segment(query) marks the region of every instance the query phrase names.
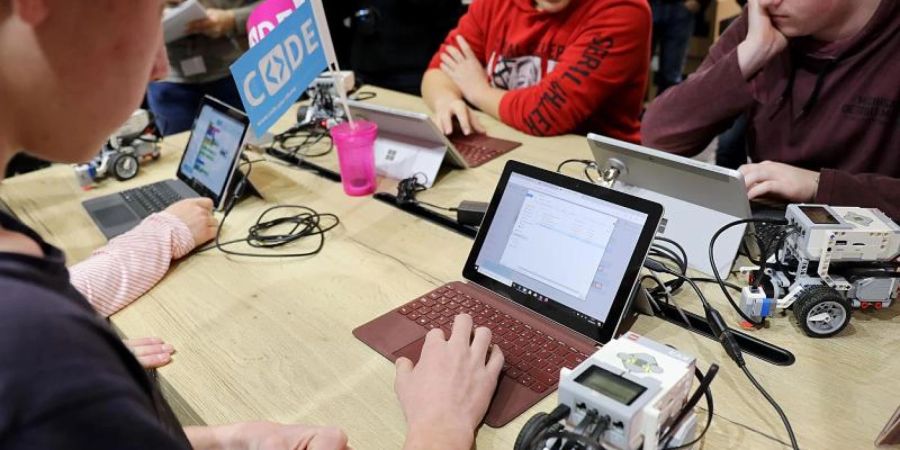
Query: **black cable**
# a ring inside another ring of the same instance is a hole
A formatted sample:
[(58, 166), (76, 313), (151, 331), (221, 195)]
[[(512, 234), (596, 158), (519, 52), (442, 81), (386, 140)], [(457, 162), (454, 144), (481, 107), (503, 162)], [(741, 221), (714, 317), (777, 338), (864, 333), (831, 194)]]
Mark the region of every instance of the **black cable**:
[[(718, 283), (718, 281), (712, 278), (698, 277), (692, 277), (691, 279), (696, 282), (709, 283)], [(727, 282), (723, 282), (725, 286), (736, 291), (740, 292), (742, 291), (742, 287), (726, 281)]]
[(428, 189), (423, 182), (419, 181), (418, 175), (426, 176), (418, 172), (416, 175), (407, 178), (400, 181), (397, 186), (398, 192), (396, 199), (397, 203), (401, 205), (412, 204), (429, 207), (450, 212), (456, 212), (458, 208), (441, 206), (417, 199), (417, 194)]
[(749, 218), (734, 221), (727, 224), (720, 228), (713, 236), (709, 245), (709, 258), (714, 276), (726, 298), (729, 303), (742, 319), (756, 326), (760, 326), (764, 323), (764, 319), (756, 321), (747, 316), (738, 306), (728, 291), (718, 270), (714, 252), (715, 244), (719, 236), (725, 231), (735, 226), (750, 223), (765, 223), (786, 225), (787, 221), (783, 219)]
[[(659, 447), (669, 450), (677, 450), (691, 447), (703, 439), (710, 427), (714, 414), (714, 403), (710, 386), (718, 371), (718, 365), (712, 363), (706, 374), (702, 374), (698, 368), (695, 368), (695, 375), (700, 381), (697, 389), (678, 414), (670, 427), (661, 438)], [(692, 441), (673, 447), (669, 447), (668, 443), (671, 439), (676, 428), (680, 423), (694, 407), (699, 400), (700, 395), (705, 396), (707, 405), (707, 420), (703, 429)]]
[(592, 183), (596, 184), (598, 182), (592, 178), (588, 171), (592, 168), (596, 170), (597, 166), (595, 161), (583, 159), (568, 159), (561, 162), (557, 167), (556, 172), (561, 174), (563, 167), (569, 164), (575, 163), (579, 163), (584, 165), (583, 173), (586, 179)]
[[(246, 161), (240, 165), (248, 165), (244, 179), (234, 191), (233, 199), (226, 209), (217, 229), (213, 244), (199, 250), (195, 253), (201, 253), (214, 248), (228, 255), (252, 257), (275, 258), (300, 257), (315, 255), (323, 249), (325, 242), (325, 233), (335, 228), (341, 222), (336, 215), (328, 213), (320, 213), (308, 207), (297, 205), (278, 205), (270, 207), (261, 213), (254, 224), (249, 228), (246, 237), (222, 242), (221, 235), (225, 223), (233, 208), (242, 194), (251, 173), (253, 164), (260, 161)], [(229, 250), (226, 246), (239, 243), (245, 243), (254, 248), (271, 249), (295, 242), (311, 236), (318, 236), (319, 240), (314, 249), (306, 252), (282, 253), (253, 253)], [(299, 211), (294, 214), (279, 216), (270, 219), (271, 212), (288, 209)], [(291, 226), (287, 232), (269, 234), (270, 230), (283, 225)], [(323, 223), (323, 219), (331, 220), (331, 223)]]
[(655, 236), (654, 241), (659, 241), (673, 245), (680, 252), (682, 259), (684, 263), (684, 267), (688, 267), (688, 257), (686, 252), (684, 248), (674, 240), (661, 236)]
[(779, 405), (755, 378), (745, 365), (740, 367), (743, 372), (760, 393), (761, 393), (776, 411), (780, 417), (788, 433), (792, 448), (796, 450), (800, 450), (792, 427), (787, 417)]
[[(315, 124), (307, 124), (303, 125), (297, 124), (289, 129), (274, 136), (272, 145), (266, 150), (279, 150), (293, 156), (300, 156), (306, 158), (312, 158), (324, 156), (330, 154), (334, 148), (334, 143), (327, 129)], [(324, 140), (327, 140), (328, 146), (324, 150), (314, 153), (310, 153), (309, 150)]]

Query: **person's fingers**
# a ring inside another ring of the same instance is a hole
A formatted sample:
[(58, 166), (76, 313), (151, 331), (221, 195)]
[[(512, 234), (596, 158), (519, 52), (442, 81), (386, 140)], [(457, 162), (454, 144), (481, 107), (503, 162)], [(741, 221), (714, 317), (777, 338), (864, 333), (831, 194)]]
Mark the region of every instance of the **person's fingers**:
[(460, 314), (455, 317), (453, 324), (451, 335), (448, 341), (451, 345), (459, 347), (469, 347), (470, 340), (472, 331), (473, 321), (471, 316), (467, 314)]
[(456, 41), (463, 55), (468, 58), (477, 59), (473, 51), (465, 39), (462, 35), (457, 35)]
[[(458, 102), (451, 107), (454, 115), (456, 116), (459, 122), (460, 127), (465, 135), (469, 135), (471, 132), (471, 125), (469, 121), (470, 116), (470, 112), (468, 108), (463, 102)], [(452, 134), (452, 123), (451, 125), (450, 131)]]
[(411, 374), (414, 366), (411, 360), (405, 357), (399, 357), (395, 362), (396, 373), (394, 387), (395, 385), (395, 391), (399, 391), (399, 386), (403, 385)]
[(305, 448), (308, 450), (342, 450), (347, 448), (348, 439), (345, 433), (340, 429), (332, 427), (323, 427), (315, 430), (315, 435)]
[(746, 186), (748, 190), (758, 183), (766, 180), (766, 170), (759, 164), (746, 164), (739, 167), (739, 172), (743, 175)]
[(141, 356), (163, 354), (170, 354), (174, 351), (174, 347), (170, 344), (150, 344), (146, 345), (142, 345), (138, 346), (130, 347), (131, 351), (137, 356)]
[(213, 23), (209, 18), (205, 18), (203, 19), (199, 19), (188, 23), (187, 27), (187, 31), (191, 33), (201, 32), (208, 29), (212, 27)]
[(425, 339), (423, 346), (423, 353), (426, 348), (432, 347), (439, 344), (446, 343), (444, 336), (444, 332), (439, 328), (434, 328), (427, 333)]
[(218, 226), (218, 220), (215, 216), (209, 215), (207, 218), (207, 226), (210, 227), (214, 228)]
[(471, 350), (474, 360), (482, 364), (486, 362), (487, 358), (487, 351), (491, 344), (492, 332), (489, 328), (479, 326), (475, 329), (473, 338), (471, 344)]
[(439, 128), (444, 134), (448, 135), (452, 133), (452, 115), (449, 109), (445, 109), (437, 112), (434, 119), (436, 124)]
[(172, 361), (171, 355), (167, 353), (163, 353), (161, 354), (145, 355), (136, 357), (139, 363), (143, 368), (148, 369), (155, 369), (166, 365)]
[(123, 340), (126, 346), (131, 347), (135, 347), (143, 345), (162, 344), (163, 340), (157, 337), (142, 337), (144, 338), (127, 339)]
[(485, 134), (487, 131), (476, 114), (470, 110), (469, 113), (469, 120), (472, 127), (475, 131), (481, 134)]
[[(442, 70), (446, 72), (451, 70), (458, 64), (451, 56), (446, 53), (441, 53), (440, 57), (442, 64)], [(444, 66), (446, 66), (446, 70), (445, 71)]]
[(212, 210), (214, 205), (213, 200), (207, 197), (200, 197), (195, 199), (196, 204), (210, 211)]
[(756, 184), (751, 187), (748, 191), (748, 198), (752, 200), (753, 199), (777, 192), (778, 190), (777, 186), (778, 186), (777, 182), (772, 180), (768, 180)]
[(456, 47), (451, 45), (445, 46), (445, 53), (452, 57), (456, 63), (460, 63), (465, 60), (465, 57), (461, 51)]
[(502, 351), (499, 346), (493, 345), (491, 348), (491, 353), (486, 365), (486, 367), (490, 374), (494, 377), (498, 377), (500, 372), (502, 369), (505, 360), (505, 356), (503, 355)]

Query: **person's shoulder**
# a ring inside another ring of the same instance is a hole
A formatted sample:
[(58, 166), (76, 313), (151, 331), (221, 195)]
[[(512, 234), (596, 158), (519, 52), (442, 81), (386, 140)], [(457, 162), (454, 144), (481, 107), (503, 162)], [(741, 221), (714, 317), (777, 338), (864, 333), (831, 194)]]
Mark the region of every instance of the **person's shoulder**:
[(0, 290), (3, 294), (0, 306), (0, 358), (7, 357), (18, 348), (25, 346), (32, 347), (36, 350), (45, 345), (57, 345), (68, 342), (72, 345), (98, 337), (102, 332), (103, 326), (92, 310), (76, 303), (74, 299), (63, 293), (33, 282), (0, 276)]

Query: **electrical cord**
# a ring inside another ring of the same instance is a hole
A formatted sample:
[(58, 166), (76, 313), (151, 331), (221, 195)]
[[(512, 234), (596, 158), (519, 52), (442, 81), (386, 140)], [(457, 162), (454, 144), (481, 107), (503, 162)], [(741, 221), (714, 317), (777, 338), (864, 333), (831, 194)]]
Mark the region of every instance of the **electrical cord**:
[[(217, 229), (213, 244), (201, 249), (196, 252), (201, 253), (214, 248), (228, 255), (251, 257), (274, 258), (303, 257), (318, 254), (325, 246), (325, 234), (339, 225), (340, 221), (336, 215), (328, 213), (320, 213), (308, 207), (297, 205), (278, 205), (270, 207), (261, 213), (254, 224), (249, 228), (246, 237), (222, 242), (221, 236), (224, 225), (233, 208), (244, 191), (254, 164), (264, 160), (251, 161), (242, 156), (245, 161), (241, 166), (247, 165), (247, 171), (239, 185), (234, 189), (233, 198), (227, 207)], [(304, 252), (282, 253), (255, 253), (229, 250), (226, 246), (244, 242), (252, 248), (271, 249), (283, 246), (314, 235), (319, 237), (314, 249)], [(295, 214), (273, 216), (273, 211), (294, 210)], [(275, 228), (284, 226), (290, 227), (286, 232), (271, 233)], [(323, 219), (332, 221), (324, 224)]]
[(729, 303), (742, 319), (756, 326), (763, 325), (764, 319), (756, 321), (745, 314), (738, 306), (729, 292), (718, 270), (714, 255), (715, 244), (720, 235), (727, 230), (738, 225), (752, 223), (765, 223), (786, 225), (787, 221), (782, 219), (748, 218), (750, 219), (742, 219), (731, 222), (722, 227), (714, 233), (709, 245), (709, 258), (713, 274), (716, 280)]
[[(321, 157), (330, 154), (334, 148), (334, 143), (327, 129), (316, 124), (310, 124), (302, 125), (298, 124), (283, 132), (274, 136), (272, 145), (266, 149), (268, 153), (272, 153), (272, 150), (284, 152), (291, 156), (298, 156), (306, 158), (310, 158)], [(310, 153), (309, 150), (324, 140), (327, 140), (328, 144), (327, 149), (314, 153)]]
[[(702, 440), (709, 429), (714, 415), (714, 403), (710, 386), (718, 371), (719, 367), (717, 364), (711, 364), (706, 374), (702, 374), (699, 369), (695, 367), (695, 375), (699, 381), (698, 388), (684, 406), (677, 416), (668, 430), (664, 433), (659, 442), (658, 447), (668, 450), (676, 450), (689, 448)], [(707, 418), (706, 423), (703, 429), (692, 441), (673, 447), (669, 447), (668, 445), (676, 428), (687, 415), (697, 404), (701, 395), (706, 398), (707, 408)]]
[(417, 194), (428, 189), (424, 183), (419, 181), (419, 175), (425, 178), (425, 174), (417, 173), (416, 175), (407, 178), (400, 181), (397, 187), (398, 191), (396, 199), (397, 203), (401, 205), (411, 204), (425, 206), (432, 208), (455, 213), (458, 209), (454, 207), (447, 207), (434, 204), (417, 199)]
[(583, 172), (584, 175), (587, 180), (596, 185), (597, 181), (590, 175), (589, 170), (591, 169), (598, 170), (596, 162), (591, 160), (581, 159), (568, 159), (561, 162), (557, 167), (556, 172), (560, 174), (562, 170), (567, 164), (579, 163), (584, 165)]
[(790, 423), (787, 417), (780, 406), (763, 387), (756, 379), (745, 365), (740, 367), (745, 375), (776, 411), (780, 417), (788, 433), (792, 448), (796, 450), (800, 450), (794, 433)]
[[(713, 308), (697, 285), (695, 281), (685, 275), (676, 272), (655, 260), (647, 259), (644, 264), (648, 269), (667, 273), (673, 276), (684, 279), (693, 289), (703, 305), (712, 333), (720, 342), (728, 355), (742, 370), (754, 386), (774, 408), (782, 421), (790, 439), (793, 450), (799, 450), (795, 435), (789, 420), (779, 405), (755, 378), (747, 367), (739, 345), (732, 331), (717, 310)], [(732, 305), (737, 310), (743, 315), (731, 298), (729, 292), (716, 267), (713, 250), (716, 239), (727, 229), (742, 223), (761, 222), (777, 222), (771, 219), (753, 219), (736, 220), (724, 226), (715, 233), (710, 243), (709, 255), (716, 281)]]

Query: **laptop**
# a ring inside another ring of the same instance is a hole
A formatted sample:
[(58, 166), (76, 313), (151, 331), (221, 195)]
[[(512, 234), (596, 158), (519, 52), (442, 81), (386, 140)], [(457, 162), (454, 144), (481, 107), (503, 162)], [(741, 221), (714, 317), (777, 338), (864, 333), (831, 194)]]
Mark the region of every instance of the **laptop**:
[(347, 104), (354, 117), (364, 118), (377, 124), (379, 135), (393, 140), (412, 144), (427, 148), (445, 146), (447, 150), (447, 157), (454, 166), (464, 169), (475, 168), (509, 152), (521, 145), (521, 143), (492, 137), (482, 134), (474, 133), (467, 136), (460, 133), (447, 136), (440, 131), (427, 114), (391, 108), (361, 101), (348, 100)]
[[(601, 171), (610, 166), (619, 168), (620, 172), (613, 189), (663, 204), (666, 213), (658, 234), (678, 242), (686, 250), (689, 267), (712, 276), (712, 268), (709, 258), (709, 243), (714, 234), (723, 226), (736, 220), (752, 217), (743, 175), (737, 171), (595, 134), (588, 134), (588, 141), (595, 160)], [(715, 257), (719, 273), (724, 277), (730, 272), (747, 225), (739, 225), (728, 230), (716, 240)]]
[(505, 366), (484, 422), (492, 427), (502, 427), (556, 389), (561, 367), (573, 368), (595, 351), (596, 347), (613, 339), (629, 306), (636, 282), (663, 211), (659, 204), (511, 160), (506, 165), (462, 272), (467, 282), (451, 282), (417, 298), (352, 331), (357, 338), (391, 361), (403, 356), (417, 362), (426, 332), (440, 327), (448, 338), (455, 315), (465, 312), (471, 314), (476, 325), (491, 328), (494, 342), (505, 352)]
[(207, 95), (202, 101), (193, 125), (188, 143), (179, 165), (175, 179), (162, 181), (85, 201), (83, 206), (104, 235), (110, 239), (130, 230), (151, 214), (161, 211), (177, 201), (188, 198), (205, 197), (212, 199), (217, 210), (222, 209), (228, 198), (227, 193), (238, 163), (243, 141), (249, 126), (249, 120), (245, 114)]

